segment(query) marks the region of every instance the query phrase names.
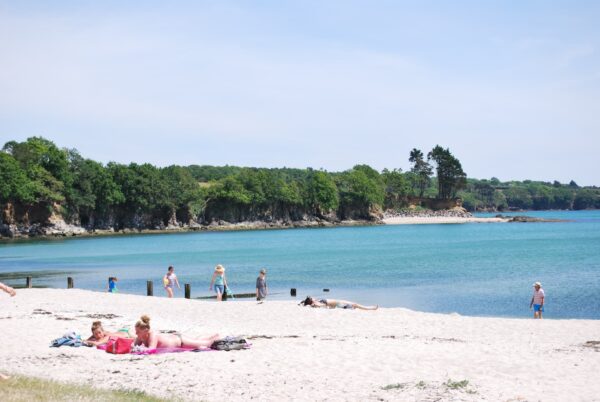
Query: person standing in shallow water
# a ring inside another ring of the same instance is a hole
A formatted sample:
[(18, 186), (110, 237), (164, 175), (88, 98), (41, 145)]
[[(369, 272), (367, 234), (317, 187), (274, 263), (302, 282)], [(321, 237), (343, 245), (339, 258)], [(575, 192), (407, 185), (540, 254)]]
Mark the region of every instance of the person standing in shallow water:
[(111, 293), (115, 293), (117, 292), (116, 283), (118, 281), (117, 277), (109, 277), (108, 282), (108, 292)]
[(543, 308), (545, 301), (545, 294), (540, 282), (535, 282), (533, 286), (534, 288), (534, 292), (530, 304), (530, 309), (533, 308), (534, 312), (534, 319), (539, 318), (537, 319), (542, 319)]
[(217, 301), (222, 301), (222, 297), (224, 293), (227, 286), (227, 281), (225, 275), (225, 268), (220, 264), (215, 267), (209, 288), (209, 290), (212, 290), (214, 284), (214, 289), (216, 293)]
[(169, 298), (173, 298), (173, 293), (174, 285), (176, 284), (179, 289), (181, 289), (176, 275), (175, 275), (173, 266), (169, 266), (167, 274), (164, 276), (163, 281), (165, 289), (167, 293), (167, 297)]
[(256, 297), (259, 302), (263, 300), (267, 297), (268, 291), (268, 289), (266, 279), (266, 269), (262, 268), (260, 272), (258, 277), (256, 281)]

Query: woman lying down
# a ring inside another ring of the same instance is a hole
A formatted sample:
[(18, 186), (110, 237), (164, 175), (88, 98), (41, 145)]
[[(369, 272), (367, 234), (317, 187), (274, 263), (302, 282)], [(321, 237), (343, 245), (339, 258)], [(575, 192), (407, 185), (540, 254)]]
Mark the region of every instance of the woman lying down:
[(136, 339), (135, 337), (134, 345), (139, 346), (143, 346), (149, 349), (166, 348), (194, 348), (192, 349), (209, 348), (217, 340), (219, 339), (219, 335), (215, 334), (205, 337), (195, 339), (186, 337), (180, 334), (169, 334), (161, 333), (151, 330), (150, 323), (150, 317), (143, 315), (135, 325)]
[[(170, 334), (158, 333), (150, 329), (150, 318), (144, 314), (135, 326), (135, 335), (134, 345), (143, 346), (148, 349), (167, 348), (207, 348), (211, 346), (214, 341), (219, 339), (218, 333), (213, 335), (196, 339), (185, 337), (179, 334)], [(106, 344), (110, 338), (134, 338), (127, 329), (123, 329), (116, 332), (112, 332), (104, 330), (101, 321), (94, 321), (92, 325), (92, 336), (82, 343), (91, 346), (98, 346)]]
[(377, 310), (379, 306), (365, 306), (352, 302), (346, 300), (330, 299), (316, 299), (310, 296), (308, 296), (305, 300), (300, 303), (301, 305), (314, 307), (317, 308), (335, 308), (352, 309), (373, 310)]

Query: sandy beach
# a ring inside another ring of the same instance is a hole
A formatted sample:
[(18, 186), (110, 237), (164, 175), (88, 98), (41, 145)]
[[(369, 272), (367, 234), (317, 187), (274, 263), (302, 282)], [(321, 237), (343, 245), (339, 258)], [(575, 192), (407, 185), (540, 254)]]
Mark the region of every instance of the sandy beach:
[(389, 217), (382, 219), (382, 223), (393, 225), (400, 225), (404, 224), (408, 225), (415, 224), (452, 224), (475, 223), (503, 223), (508, 222), (508, 219), (493, 217), (486, 218), (480, 217), (469, 217), (447, 216), (397, 216), (395, 217)]
[[(247, 301), (221, 303), (118, 294), (106, 294), (74, 289), (23, 289), (14, 298), (4, 297), (0, 300), (3, 346), (0, 350), (0, 371), (112, 389), (138, 389), (162, 397), (190, 400), (358, 400), (576, 401), (600, 400), (600, 386), (596, 380), (600, 365), (600, 346), (592, 341), (600, 341), (600, 321), (576, 320), (479, 318), (416, 312), (399, 308), (370, 311), (330, 310), (299, 307), (294, 302), (268, 301), (263, 304)], [(94, 317), (111, 316), (103, 321), (107, 329), (132, 326), (142, 313), (151, 315), (154, 329), (181, 331), (189, 336), (217, 332), (223, 335), (243, 335), (252, 342), (252, 349), (242, 351), (165, 354), (148, 356), (114, 355), (90, 348), (49, 348), (50, 341), (73, 329), (87, 335)]]

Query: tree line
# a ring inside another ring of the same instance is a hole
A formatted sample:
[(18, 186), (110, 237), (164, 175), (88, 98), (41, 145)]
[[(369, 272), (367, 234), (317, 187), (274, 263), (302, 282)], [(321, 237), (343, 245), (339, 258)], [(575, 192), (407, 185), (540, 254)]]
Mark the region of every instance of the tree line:
[[(32, 221), (34, 215), (58, 213), (68, 222), (91, 228), (151, 228), (194, 222), (205, 224), (221, 220), (230, 222), (283, 220), (290, 221), (317, 218), (333, 220), (344, 219), (371, 219), (383, 210), (404, 208), (428, 197), (450, 200), (460, 196), (467, 208), (551, 208), (558, 203), (566, 209), (599, 207), (597, 189), (538, 184), (532, 194), (533, 182), (520, 184), (468, 179), (459, 161), (449, 150), (438, 145), (426, 155), (420, 150), (414, 149), (408, 154), (411, 170), (404, 172), (400, 169), (378, 171), (367, 165), (357, 165), (343, 172), (328, 172), (323, 170), (283, 168), (259, 168), (228, 166), (221, 167), (201, 165), (157, 167), (150, 164), (121, 164), (112, 162), (104, 164), (85, 158), (75, 149), (61, 149), (48, 139), (32, 137), (23, 142), (7, 141), (0, 153), (0, 207), (10, 205)], [(551, 192), (546, 201), (541, 201), (545, 191)], [(561, 199), (559, 190), (570, 193)]]

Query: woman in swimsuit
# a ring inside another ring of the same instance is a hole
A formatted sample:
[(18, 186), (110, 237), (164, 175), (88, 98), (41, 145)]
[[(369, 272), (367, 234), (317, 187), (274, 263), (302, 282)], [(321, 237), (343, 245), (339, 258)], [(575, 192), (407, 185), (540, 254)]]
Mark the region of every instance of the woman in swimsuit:
[(377, 310), (379, 305), (371, 306), (365, 306), (352, 302), (344, 300), (330, 299), (320, 299), (318, 300), (309, 296), (305, 300), (300, 303), (305, 306), (309, 306), (317, 308), (328, 308), (332, 309), (337, 308), (350, 309), (373, 310)]
[(106, 331), (103, 329), (101, 321), (94, 321), (91, 328), (92, 336), (82, 342), (87, 345), (94, 346), (102, 345), (107, 343), (110, 337), (127, 338), (131, 338), (130, 334), (126, 331), (110, 332)]
[(181, 288), (176, 275), (174, 272), (174, 270), (173, 266), (169, 266), (167, 274), (163, 277), (163, 281), (165, 289), (167, 293), (167, 297), (169, 298), (173, 298), (173, 293), (175, 283), (180, 290)]
[(187, 338), (179, 334), (172, 334), (158, 333), (150, 329), (150, 317), (143, 315), (135, 326), (136, 336), (134, 343), (136, 345), (142, 345), (150, 349), (163, 348), (192, 348), (196, 349), (203, 348), (209, 348), (215, 341), (219, 339), (219, 335), (215, 334), (210, 336), (196, 339)]

